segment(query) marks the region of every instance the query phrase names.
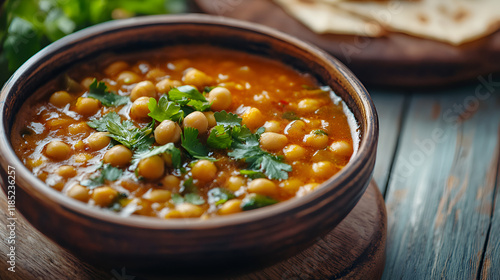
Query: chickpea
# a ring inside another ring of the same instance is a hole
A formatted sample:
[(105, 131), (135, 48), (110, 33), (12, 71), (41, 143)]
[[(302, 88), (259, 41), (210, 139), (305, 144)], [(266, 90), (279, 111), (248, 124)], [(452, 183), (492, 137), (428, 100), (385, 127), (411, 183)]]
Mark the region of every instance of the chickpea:
[(163, 176), (165, 169), (165, 163), (161, 157), (156, 155), (148, 158), (143, 159), (139, 162), (138, 167), (138, 175), (143, 177), (149, 180), (153, 180), (161, 178)]
[(277, 133), (271, 132), (263, 132), (260, 138), (260, 144), (264, 149), (272, 151), (281, 150), (288, 143), (288, 139), (285, 135)]
[(253, 130), (254, 129), (256, 129), (260, 127), (264, 124), (265, 120), (265, 118), (261, 111), (258, 109), (253, 107), (249, 109), (241, 116), (242, 118), (242, 124)]
[(353, 148), (352, 147), (348, 142), (341, 140), (342, 141), (337, 141), (332, 143), (329, 148), (332, 151), (338, 155), (346, 157), (351, 156), (353, 152)]
[(264, 125), (265, 130), (266, 132), (270, 132), (281, 133), (282, 131), (280, 122), (272, 120), (271, 121), (267, 121)]
[(322, 162), (313, 163), (312, 168), (314, 175), (320, 178), (324, 179), (328, 178), (334, 174), (335, 174), (338, 169), (337, 168), (334, 164), (328, 161), (320, 161)]
[(151, 97), (144, 96), (137, 98), (133, 103), (131, 107), (130, 112), (131, 117), (138, 119), (141, 119), (148, 118), (148, 115), (150, 112), (148, 105), (150, 98)]
[(232, 101), (232, 99), (231, 94), (229, 90), (223, 87), (216, 87), (210, 91), (208, 97), (208, 101), (212, 103), (211, 108), (215, 111), (220, 111), (229, 109), (231, 105)]
[(171, 189), (175, 189), (175, 188), (179, 187), (180, 183), (180, 179), (173, 175), (166, 175), (162, 180), (162, 185), (167, 188)]
[(73, 186), (68, 190), (67, 194), (68, 196), (80, 201), (85, 202), (86, 202), (90, 199), (89, 190), (85, 187), (78, 184)]
[(213, 79), (203, 72), (199, 70), (192, 68), (186, 71), (184, 75), (182, 81), (186, 84), (192, 85), (200, 89), (212, 83)]
[(87, 138), (87, 142), (89, 147), (93, 150), (96, 151), (101, 149), (104, 148), (109, 145), (110, 141), (110, 139), (107, 132), (95, 132)]
[(295, 120), (288, 124), (285, 128), (285, 134), (292, 138), (298, 139), (303, 137), (305, 133), (305, 129), (306, 125), (304, 121), (300, 120)]
[(144, 96), (149, 97), (156, 97), (156, 89), (153, 83), (149, 81), (144, 81), (137, 83), (137, 84), (132, 90), (130, 96), (131, 101), (133, 102), (140, 97)]
[(206, 111), (208, 112), (203, 112), (203, 113), (207, 119), (208, 123), (208, 127), (211, 128), (217, 125), (216, 120), (214, 116), (214, 112), (210, 111)]
[(130, 66), (124, 61), (118, 61), (111, 63), (104, 71), (104, 73), (108, 76), (114, 76), (128, 68)]
[(57, 107), (61, 108), (72, 102), (73, 98), (67, 91), (57, 91), (52, 94), (49, 100), (50, 103)]
[(303, 141), (307, 146), (312, 147), (317, 149), (321, 149), (325, 148), (328, 144), (329, 139), (327, 135), (321, 134), (315, 134), (314, 132), (308, 133), (310, 134), (305, 135)]
[(286, 159), (290, 161), (295, 161), (303, 158), (306, 154), (306, 149), (298, 145), (294, 144), (293, 144), (284, 148), (284, 154)]
[(198, 130), (199, 134), (201, 134), (205, 133), (208, 129), (208, 121), (206, 117), (202, 112), (196, 111), (191, 113), (184, 118), (183, 125), (185, 127), (190, 127), (195, 128)]
[(76, 176), (77, 174), (76, 168), (72, 166), (67, 165), (63, 165), (58, 168), (56, 172), (58, 175), (64, 178), (70, 178)]
[(108, 163), (112, 165), (112, 166), (119, 167), (127, 165), (130, 161), (132, 157), (132, 152), (126, 147), (122, 145), (116, 145), (110, 149), (104, 154), (104, 158), (103, 159), (105, 163)]
[(199, 217), (203, 214), (204, 210), (200, 206), (194, 205), (190, 203), (182, 203), (177, 205), (176, 204), (176, 209), (180, 214), (182, 217), (186, 218), (190, 218)]
[(85, 152), (81, 153), (79, 153), (74, 155), (73, 160), (78, 163), (84, 163), (94, 157), (90, 154)]
[(80, 83), (82, 87), (88, 90), (90, 87), (90, 86), (93, 82), (95, 78), (93, 77), (87, 77), (83, 79)]
[(54, 140), (47, 144), (46, 149), (46, 155), (51, 158), (58, 161), (67, 159), (70, 156), (71, 152), (71, 147), (62, 141)]
[(239, 190), (240, 188), (246, 184), (246, 180), (243, 177), (239, 176), (232, 176), (228, 178), (225, 184), (226, 188), (234, 192)]
[(153, 190), (152, 190), (144, 197), (152, 202), (156, 202), (160, 203), (167, 202), (171, 197), (171, 192), (167, 190), (157, 189)]
[(177, 80), (173, 80), (166, 78), (168, 79), (164, 79), (157, 83), (156, 86), (155, 86), (158, 93), (167, 93), (173, 88), (179, 87), (183, 84), (179, 81)]
[(96, 114), (99, 109), (100, 105), (100, 101), (96, 99), (83, 97), (79, 97), (77, 100), (76, 105), (76, 112), (82, 115), (86, 116), (90, 116)]
[(280, 183), (280, 188), (288, 194), (291, 195), (295, 195), (295, 194), (303, 184), (304, 183), (300, 180), (298, 179), (289, 179)]
[(242, 211), (240, 206), (242, 201), (239, 199), (231, 199), (224, 203), (220, 209), (218, 210), (218, 214), (222, 215), (226, 215), (240, 212)]
[(154, 135), (155, 139), (158, 144), (163, 145), (169, 143), (175, 143), (179, 141), (181, 133), (181, 129), (177, 123), (170, 120), (164, 120), (158, 125), (154, 131)]
[(89, 132), (90, 128), (87, 124), (86, 122), (78, 122), (80, 123), (75, 123), (68, 126), (68, 132), (73, 135), (79, 134), (81, 133), (85, 133)]
[(217, 168), (213, 162), (206, 160), (201, 160), (197, 162), (196, 162), (192, 168), (191, 171), (193, 178), (202, 181), (207, 182), (212, 180), (216, 178), (217, 172)]
[(251, 181), (247, 188), (248, 192), (271, 196), (276, 195), (278, 191), (278, 189), (274, 182), (264, 178), (261, 178)]
[(129, 71), (124, 71), (120, 73), (117, 79), (118, 82), (122, 84), (132, 84), (140, 82), (141, 79), (139, 75), (133, 72)]
[(157, 79), (166, 76), (167, 74), (164, 70), (157, 68), (152, 68), (146, 75), (146, 79)]
[(311, 113), (315, 111), (320, 108), (321, 104), (319, 100), (309, 98), (305, 98), (300, 101), (297, 106), (298, 111), (302, 113)]
[(108, 186), (102, 186), (104, 187), (99, 187), (93, 190), (92, 197), (96, 205), (103, 207), (109, 206), (116, 198), (118, 196), (118, 192), (112, 188)]

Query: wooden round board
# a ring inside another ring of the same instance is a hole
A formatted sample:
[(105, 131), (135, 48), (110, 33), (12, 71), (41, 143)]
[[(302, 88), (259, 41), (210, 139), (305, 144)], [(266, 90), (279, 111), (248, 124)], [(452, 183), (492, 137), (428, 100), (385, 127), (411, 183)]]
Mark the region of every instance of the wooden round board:
[[(385, 262), (386, 224), (387, 222), (385, 204), (376, 184), (372, 181), (359, 202), (351, 212), (335, 229), (325, 236), (318, 239), (317, 243), (296, 256), (261, 270), (231, 279), (381, 279)], [(10, 266), (5, 262), (0, 262), (0, 279), (10, 279), (14, 280), (29, 279), (113, 279), (117, 280), (124, 279), (165, 279), (165, 275), (159, 276), (149, 276), (139, 275), (122, 267), (104, 269), (95, 267), (83, 262), (67, 251), (56, 245), (37, 231), (23, 219), (18, 218), (16, 232), (18, 241), (16, 251), (17, 260), (14, 274), (6, 269)], [(0, 199), (0, 208), (7, 209), (5, 195), (1, 192)], [(7, 246), (1, 246), (0, 254), (7, 256)], [(7, 215), (0, 210), (1, 219), (6, 221)], [(1, 236), (6, 236), (4, 231)]]
[(479, 75), (500, 72), (500, 31), (479, 40), (458, 46), (454, 46), (436, 41), (423, 39), (398, 33), (392, 33), (382, 38), (372, 38), (357, 36), (326, 34), (316, 34), (296, 20), (270, 0), (255, 0), (251, 1), (233, 0), (195, 0), (200, 11), (211, 14), (230, 17), (262, 24), (272, 27), (314, 44), (329, 52), (349, 67), (363, 83), (376, 85), (406, 87), (420, 87), (439, 86), (474, 79)]

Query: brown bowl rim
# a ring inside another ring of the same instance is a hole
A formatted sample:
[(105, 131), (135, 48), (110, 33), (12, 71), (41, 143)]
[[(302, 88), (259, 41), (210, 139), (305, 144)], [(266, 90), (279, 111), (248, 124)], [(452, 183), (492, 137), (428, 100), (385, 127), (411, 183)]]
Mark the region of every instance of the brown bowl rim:
[[(37, 53), (21, 66), (10, 78), (5, 84), (0, 94), (0, 135), (0, 163), (5, 170), (12, 165), (16, 170), (16, 176), (24, 179), (27, 184), (22, 186), (26, 192), (41, 199), (47, 199), (68, 210), (93, 219), (126, 226), (161, 230), (174, 229), (193, 230), (240, 225), (282, 214), (314, 201), (320, 201), (322, 196), (334, 189), (342, 190), (342, 183), (350, 177), (355, 176), (354, 172), (361, 169), (365, 163), (362, 159), (369, 158), (378, 139), (378, 119), (374, 105), (366, 89), (345, 65), (318, 48), (294, 37), (268, 27), (261, 25), (223, 17), (198, 14), (186, 14), (182, 15), (171, 15), (149, 16), (106, 22), (79, 31), (65, 37), (49, 45)], [(330, 64), (339, 72), (334, 75), (344, 79), (349, 84), (340, 84), (346, 91), (357, 94), (363, 105), (359, 110), (363, 110), (366, 117), (362, 120), (356, 119), (357, 123), (364, 122), (365, 132), (360, 141), (357, 153), (343, 169), (323, 183), (313, 192), (299, 198), (294, 198), (264, 208), (222, 217), (214, 217), (207, 220), (193, 219), (160, 219), (156, 217), (138, 216), (133, 215), (125, 217), (113, 212), (91, 207), (84, 203), (71, 199), (60, 192), (51, 188), (35, 177), (20, 160), (15, 153), (10, 142), (10, 135), (6, 135), (4, 114), (5, 110), (5, 101), (13, 86), (18, 80), (22, 78), (24, 73), (46, 56), (86, 38), (130, 28), (138, 28), (150, 25), (161, 25), (163, 24), (192, 24), (215, 25), (221, 27), (242, 29), (246, 31), (257, 33), (285, 42), (301, 49)], [(359, 198), (366, 189), (360, 190)]]

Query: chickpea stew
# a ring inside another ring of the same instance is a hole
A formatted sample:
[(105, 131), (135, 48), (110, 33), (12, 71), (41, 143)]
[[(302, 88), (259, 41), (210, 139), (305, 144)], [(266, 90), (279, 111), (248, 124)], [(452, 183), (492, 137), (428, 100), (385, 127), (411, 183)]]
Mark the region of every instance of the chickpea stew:
[(327, 87), (319, 85), (315, 79), (278, 62), (250, 54), (204, 46), (167, 48), (125, 55), (110, 55), (74, 66), (42, 88), (24, 104), (12, 131), (11, 140), (18, 156), (35, 175), (49, 186), (76, 200), (126, 215), (134, 214), (164, 218), (207, 218), (260, 208), (309, 193), (345, 166), (355, 151), (357, 144), (357, 126), (346, 105)]

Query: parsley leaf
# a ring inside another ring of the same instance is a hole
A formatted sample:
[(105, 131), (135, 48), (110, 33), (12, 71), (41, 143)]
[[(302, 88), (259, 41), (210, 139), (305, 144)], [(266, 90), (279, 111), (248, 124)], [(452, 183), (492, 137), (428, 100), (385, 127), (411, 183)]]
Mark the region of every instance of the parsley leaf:
[(201, 196), (197, 194), (191, 193), (186, 194), (184, 197), (177, 193), (172, 195), (171, 199), (174, 204), (180, 204), (186, 202), (196, 205), (201, 205), (205, 203), (205, 201)]
[(323, 130), (319, 129), (316, 130), (315, 131), (314, 129), (313, 134), (318, 135), (324, 135), (328, 136), (328, 133)]
[(243, 199), (241, 206), (242, 210), (246, 211), (264, 207), (267, 206), (277, 203), (278, 201), (269, 197), (257, 194), (251, 194), (249, 195)]
[(145, 127), (141, 129), (137, 128), (132, 122), (128, 121), (119, 122), (113, 119), (108, 119), (107, 128), (110, 133), (110, 137), (119, 142), (125, 146), (130, 149), (139, 150), (144, 150), (149, 148), (153, 144), (155, 140), (152, 136), (154, 124), (154, 120)]
[(226, 128), (222, 125), (217, 125), (211, 130), (208, 138), (207, 139), (207, 144), (210, 148), (219, 149), (227, 149), (231, 147), (232, 141), (231, 130), (230, 128)]
[(113, 181), (117, 180), (121, 176), (123, 172), (121, 169), (114, 167), (109, 164), (105, 164), (100, 168), (101, 172), (100, 175), (83, 181), (82, 180), (81, 185), (89, 187), (91, 189), (98, 187), (102, 185), (107, 181)]
[(111, 121), (119, 123), (121, 120), (120, 116), (115, 112), (110, 112), (99, 119), (95, 119), (87, 122), (88, 126), (97, 130), (101, 132), (105, 132), (108, 131), (107, 125), (108, 121)]
[(129, 97), (125, 96), (121, 96), (117, 94), (108, 91), (107, 87), (104, 82), (99, 82), (95, 78), (92, 83), (89, 87), (88, 97), (93, 98), (98, 100), (105, 106), (118, 106), (123, 105), (128, 103)]
[[(197, 111), (205, 111), (210, 109), (210, 104), (203, 94), (199, 92), (196, 88), (188, 85), (184, 85), (186, 86), (182, 86), (175, 88), (171, 89), (168, 93), (168, 99), (177, 103), (182, 106), (189, 106), (193, 108)], [(182, 109), (186, 111), (190, 111), (187, 107)], [(186, 116), (189, 112), (185, 112)]]
[(167, 143), (166, 145), (153, 147), (153, 149), (149, 150), (143, 150), (135, 153), (133, 157), (132, 165), (134, 170), (136, 168), (135, 167), (138, 163), (140, 160), (151, 157), (156, 155), (160, 155), (166, 153), (171, 155), (173, 167), (176, 168), (180, 168), (181, 166), (181, 156), (180, 151), (179, 149), (175, 147), (173, 143)]
[(181, 145), (192, 157), (200, 159), (215, 160), (214, 158), (208, 156), (209, 152), (208, 148), (201, 143), (198, 138), (198, 129), (190, 127), (185, 127), (183, 132), (181, 135)]
[(292, 120), (300, 120), (300, 119), (296, 114), (296, 113), (292, 111), (290, 111), (283, 113), (282, 116), (283, 119)]
[(160, 122), (166, 120), (171, 120), (177, 122), (181, 122), (184, 117), (184, 113), (181, 109), (181, 106), (172, 101), (168, 101), (168, 99), (166, 96), (162, 96), (157, 103), (156, 99), (152, 98), (149, 99), (148, 108), (150, 112), (147, 115)]
[(242, 118), (238, 117), (238, 115), (224, 111), (219, 111), (221, 112), (216, 112), (214, 113), (214, 117), (218, 125), (229, 126), (237, 126), (241, 125), (242, 121)]
[(266, 178), (266, 175), (264, 173), (256, 171), (250, 170), (240, 170), (240, 174), (244, 175), (252, 179), (262, 178)]
[(224, 203), (227, 201), (236, 197), (232, 192), (226, 189), (222, 188), (215, 188), (208, 191), (208, 202), (211, 204), (219, 205)]

